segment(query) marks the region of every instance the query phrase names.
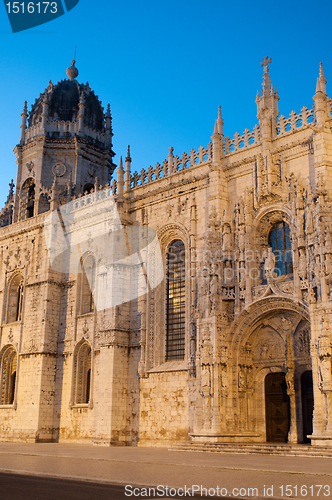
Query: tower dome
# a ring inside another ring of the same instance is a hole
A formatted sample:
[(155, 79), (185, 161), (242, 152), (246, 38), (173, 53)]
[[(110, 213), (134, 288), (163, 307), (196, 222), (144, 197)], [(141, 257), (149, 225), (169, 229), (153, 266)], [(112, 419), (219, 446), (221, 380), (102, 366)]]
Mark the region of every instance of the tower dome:
[(80, 84), (75, 80), (66, 80), (61, 81), (55, 85), (50, 82), (48, 86), (35, 102), (30, 112), (28, 123), (29, 127), (36, 125), (42, 121), (43, 107), (43, 102), (48, 102), (48, 121), (66, 121), (73, 122), (78, 119), (79, 109), (79, 104), (83, 94), (85, 108), (84, 117), (84, 121), (85, 125), (100, 132), (104, 131), (104, 114), (102, 105), (98, 98), (90, 88), (88, 84)]

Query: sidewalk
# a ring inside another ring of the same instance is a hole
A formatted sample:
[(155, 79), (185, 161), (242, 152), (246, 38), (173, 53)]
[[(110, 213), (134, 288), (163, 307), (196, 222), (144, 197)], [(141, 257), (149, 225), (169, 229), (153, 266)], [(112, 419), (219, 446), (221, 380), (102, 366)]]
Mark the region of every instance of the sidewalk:
[[(68, 444), (50, 444), (0, 443), (0, 472), (11, 472), (105, 482), (144, 487), (160, 485), (179, 488), (195, 485), (208, 489), (224, 488), (223, 493), (227, 490), (228, 495), (242, 497), (255, 496), (255, 491), (248, 492), (248, 488), (258, 488), (258, 498), (332, 498), (332, 458), (311, 458), (256, 455), (243, 455), (200, 452), (184, 452), (170, 451), (164, 448), (98, 447), (90, 445)], [(307, 488), (307, 496), (304, 488), (301, 495), (300, 489), (304, 484)], [(318, 496), (319, 485), (323, 486)], [(286, 492), (286, 485), (290, 486)]]

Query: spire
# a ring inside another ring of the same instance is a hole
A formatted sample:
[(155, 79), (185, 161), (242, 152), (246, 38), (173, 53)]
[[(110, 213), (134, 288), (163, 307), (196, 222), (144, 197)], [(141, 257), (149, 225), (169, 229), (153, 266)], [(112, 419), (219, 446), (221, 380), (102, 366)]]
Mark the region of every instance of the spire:
[(125, 184), (125, 193), (126, 197), (130, 197), (129, 196), (131, 181), (131, 160), (132, 162), (130, 155), (130, 146), (128, 145), (127, 155), (125, 161), (126, 161), (126, 165)]
[(48, 94), (49, 93), (45, 92), (42, 104), (42, 115), (41, 113), (42, 121), (42, 128), (45, 129), (46, 129), (47, 118), (48, 116), (49, 104)]
[(271, 80), (269, 70), (269, 65), (271, 62), (271, 58), (265, 57), (261, 63), (261, 67), (263, 67), (263, 80), (261, 93), (257, 92), (256, 100), (257, 108), (257, 118), (259, 119), (260, 131), (260, 139), (262, 143), (265, 143), (268, 149), (268, 143), (277, 136), (277, 118), (279, 114), (278, 107), (278, 103), (279, 97), (276, 90), (274, 91)]
[[(326, 94), (326, 82), (327, 82), (326, 78), (324, 74), (323, 67), (322, 63), (320, 61), (320, 65), (319, 78), (318, 78), (320, 85), (320, 91)], [(316, 91), (317, 93), (317, 89), (316, 87)]]
[(110, 108), (110, 104), (108, 104), (107, 107), (107, 111), (105, 115), (106, 125), (106, 139), (108, 144), (111, 144), (111, 137), (113, 136), (112, 131), (112, 118)]
[(265, 57), (261, 63), (261, 67), (264, 67), (263, 72), (263, 82), (262, 86), (263, 88), (262, 92), (262, 96), (269, 96), (271, 93), (271, 81), (270, 77), (268, 64), (272, 63), (271, 62), (271, 58)]
[(25, 101), (22, 113), (21, 115), (22, 119), (22, 123), (20, 127), (21, 128), (21, 132), (20, 145), (23, 145), (25, 141), (26, 122), (28, 114), (27, 105), (27, 101)]
[(329, 109), (326, 92), (326, 78), (324, 74), (322, 63), (320, 63), (319, 77), (317, 79), (315, 96), (313, 97), (315, 104), (314, 106), (315, 114), (316, 127), (324, 127), (325, 125), (326, 119), (330, 112)]
[(79, 132), (83, 132), (84, 128), (84, 123), (85, 105), (85, 98), (83, 90), (80, 95), (79, 106), (79, 112), (78, 116), (79, 124)]
[(218, 131), (221, 136), (223, 136), (223, 125), (224, 123), (222, 117), (221, 111), (221, 107), (219, 104), (218, 111), (218, 120), (217, 118)]
[(124, 180), (123, 182), (124, 175), (123, 164), (122, 160), (122, 156), (120, 156), (120, 160), (118, 169), (117, 174), (117, 195), (123, 196), (123, 186)]
[(214, 129), (213, 134), (211, 137), (212, 143), (212, 148), (213, 162), (215, 166), (219, 166), (223, 152), (222, 146), (223, 140), (223, 123), (221, 112), (221, 105), (218, 108), (218, 117), (215, 121)]
[(322, 91), (320, 83), (320, 79), (321, 78), (317, 77), (316, 89), (316, 93), (318, 92), (322, 92)]
[(14, 185), (13, 180), (12, 178), (10, 185), (9, 183), (9, 194), (8, 194), (6, 203), (7, 203), (12, 200), (13, 196), (14, 196), (14, 192), (13, 188), (15, 187), (15, 183)]

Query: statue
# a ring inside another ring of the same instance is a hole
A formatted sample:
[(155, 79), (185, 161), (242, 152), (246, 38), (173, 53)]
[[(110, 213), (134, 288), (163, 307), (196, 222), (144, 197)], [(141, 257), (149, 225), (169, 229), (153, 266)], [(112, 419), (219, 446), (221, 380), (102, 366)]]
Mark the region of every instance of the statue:
[(239, 233), (238, 240), (239, 249), (242, 253), (244, 251), (245, 247), (245, 229), (243, 225), (241, 225), (239, 229)]
[(224, 280), (225, 284), (231, 284), (233, 281), (233, 270), (230, 261), (227, 261), (225, 266), (224, 273)]
[(232, 246), (232, 242), (231, 229), (229, 224), (225, 224), (223, 225), (222, 234), (222, 248), (223, 252), (228, 252), (230, 251)]
[(306, 256), (304, 248), (300, 248), (299, 251), (298, 271), (298, 273), (299, 277), (303, 280), (306, 279), (307, 275), (307, 271)]
[(275, 256), (273, 252), (271, 247), (268, 247), (268, 254), (265, 259), (264, 267), (265, 273), (267, 277), (273, 277), (275, 268)]
[(209, 289), (210, 293), (210, 299), (212, 307), (211, 308), (212, 311), (215, 311), (218, 292), (218, 279), (217, 275), (213, 275), (212, 279), (210, 283)]

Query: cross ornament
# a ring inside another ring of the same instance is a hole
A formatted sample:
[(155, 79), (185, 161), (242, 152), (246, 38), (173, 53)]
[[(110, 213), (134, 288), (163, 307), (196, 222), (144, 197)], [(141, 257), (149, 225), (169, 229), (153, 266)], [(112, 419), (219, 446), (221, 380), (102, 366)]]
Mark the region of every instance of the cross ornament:
[(264, 71), (268, 71), (268, 64), (271, 63), (271, 58), (265, 57), (264, 58), (262, 63), (261, 61), (261, 67), (264, 66)]

